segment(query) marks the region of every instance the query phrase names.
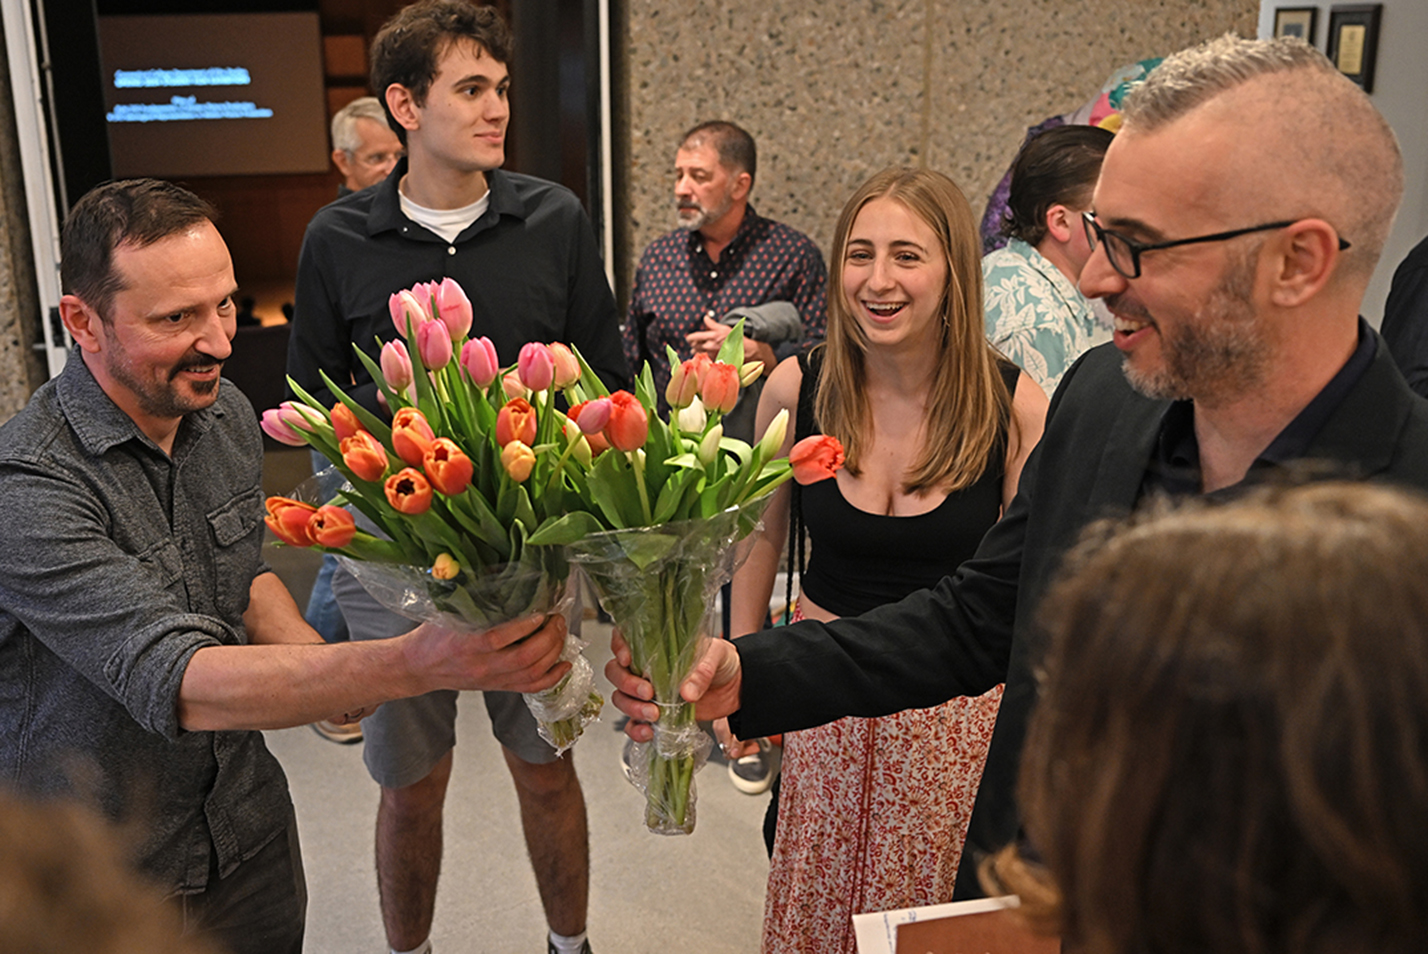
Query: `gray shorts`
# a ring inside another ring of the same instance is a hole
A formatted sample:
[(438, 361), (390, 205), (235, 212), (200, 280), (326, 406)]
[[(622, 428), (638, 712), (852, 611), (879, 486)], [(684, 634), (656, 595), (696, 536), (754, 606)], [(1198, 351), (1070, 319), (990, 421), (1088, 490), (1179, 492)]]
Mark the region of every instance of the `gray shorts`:
[[(371, 777), (384, 788), (402, 788), (422, 780), (454, 746), (458, 691), (441, 690), (410, 698), (388, 701), (362, 721), (364, 761)], [(556, 760), (555, 750), (539, 736), (536, 722), (520, 693), (489, 691), (482, 693), (496, 740), (524, 761), (543, 765)], [(417, 623), (383, 608), (349, 572), (339, 566), (332, 578), (332, 589), (354, 641), (396, 637), (413, 629)]]

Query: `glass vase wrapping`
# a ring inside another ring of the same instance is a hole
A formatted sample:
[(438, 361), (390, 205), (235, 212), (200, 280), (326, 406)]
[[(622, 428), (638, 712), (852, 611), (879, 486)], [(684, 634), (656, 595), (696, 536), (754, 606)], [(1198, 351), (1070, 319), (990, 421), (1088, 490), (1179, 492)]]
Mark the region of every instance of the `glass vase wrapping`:
[(736, 565), (736, 544), (750, 535), (757, 526), (768, 497), (763, 497), (703, 518), (648, 527), (593, 533), (570, 546), (570, 560), (583, 566), (601, 601), (631, 649), (633, 669), (651, 681), (660, 713), (651, 743), (633, 745), (628, 762), (629, 780), (646, 795), (646, 828), (660, 834), (690, 834), (695, 826), (694, 774), (703, 763), (711, 746), (708, 735), (696, 724), (693, 705), (682, 701), (678, 688), (693, 668), (711, 629), (715, 593), (729, 580)]

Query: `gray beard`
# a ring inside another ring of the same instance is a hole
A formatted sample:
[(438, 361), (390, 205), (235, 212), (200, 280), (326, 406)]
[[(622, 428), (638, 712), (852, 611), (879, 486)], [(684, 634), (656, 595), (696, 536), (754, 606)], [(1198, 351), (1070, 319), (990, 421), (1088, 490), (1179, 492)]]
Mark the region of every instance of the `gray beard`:
[(1173, 338), (1162, 334), (1162, 367), (1153, 371), (1136, 370), (1126, 359), (1123, 366), (1128, 382), (1138, 392), (1155, 400), (1193, 400), (1206, 404), (1222, 403), (1263, 386), (1270, 360), (1270, 348), (1250, 302), (1255, 256), (1251, 255), (1229, 265), (1221, 285), (1192, 319), (1182, 325)]

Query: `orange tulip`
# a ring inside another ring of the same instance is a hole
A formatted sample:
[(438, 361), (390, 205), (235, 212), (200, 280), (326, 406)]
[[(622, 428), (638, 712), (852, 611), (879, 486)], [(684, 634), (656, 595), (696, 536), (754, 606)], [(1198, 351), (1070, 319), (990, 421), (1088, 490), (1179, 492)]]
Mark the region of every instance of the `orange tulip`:
[(794, 479), (802, 486), (833, 477), (844, 462), (844, 450), (837, 438), (826, 435), (813, 435), (797, 442), (790, 450), (789, 457)]
[(410, 466), (419, 466), (436, 435), (420, 410), (413, 408), (401, 408), (394, 416), (392, 428), (392, 443), (399, 457)]
[(436, 438), (423, 458), (423, 469), (431, 485), (439, 492), (447, 496), (461, 495), (469, 485), (475, 468), (469, 457), (449, 438)]
[(671, 407), (678, 409), (688, 408), (699, 391), (701, 380), (701, 372), (693, 358), (671, 368), (671, 380), (665, 391), (666, 400)]
[(441, 580), (453, 580), (461, 573), (461, 567), (458, 561), (449, 553), (441, 553), (434, 562), (431, 571), (433, 578)]
[(408, 515), (416, 515), (426, 512), (430, 507), (432, 500), (432, 486), (421, 472), (411, 467), (407, 467), (387, 479), (384, 486), (385, 494), (390, 505), (399, 512)]
[(359, 478), (366, 481), (380, 481), (388, 467), (388, 458), (384, 445), (368, 432), (361, 431), (341, 441), (340, 448), (344, 464)]
[(316, 513), (317, 507), (285, 497), (274, 496), (267, 498), (265, 504), (266, 510), (265, 523), (279, 539), (287, 545), (304, 548), (312, 546), (315, 541), (310, 532), (309, 521), (312, 515)]
[(727, 413), (732, 410), (737, 402), (740, 383), (739, 369), (732, 365), (716, 361), (709, 368), (703, 379), (700, 390), (700, 397), (706, 408)]
[(507, 402), (498, 413), (495, 432), (497, 444), (504, 447), (513, 441), (519, 441), (527, 445), (533, 445), (536, 439), (537, 429), (536, 411), (524, 397), (517, 397)]
[(325, 547), (342, 548), (350, 543), (356, 532), (355, 520), (347, 510), (331, 505), (324, 505), (308, 518), (308, 532), (315, 542)]
[(604, 435), (611, 446), (620, 451), (632, 451), (643, 446), (648, 436), (648, 420), (646, 412), (635, 396), (623, 390), (612, 393), (609, 398), (611, 405), (610, 418), (605, 428)]
[(523, 482), (529, 477), (537, 459), (532, 449), (521, 441), (513, 440), (504, 447), (501, 453), (501, 463), (507, 474), (517, 483)]
[(602, 432), (597, 433), (585, 435), (585, 438), (591, 449), (592, 457), (597, 457), (602, 453), (610, 449), (610, 445)]
[(339, 402), (331, 408), (331, 419), (336, 439), (340, 442), (364, 430), (355, 413), (346, 405)]

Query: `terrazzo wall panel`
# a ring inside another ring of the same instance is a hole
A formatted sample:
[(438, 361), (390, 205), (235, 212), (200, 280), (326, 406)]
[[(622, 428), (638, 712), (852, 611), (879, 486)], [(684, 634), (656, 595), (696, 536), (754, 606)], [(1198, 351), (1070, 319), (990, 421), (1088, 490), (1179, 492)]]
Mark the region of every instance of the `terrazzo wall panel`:
[(806, 231), (827, 253), (840, 205), (864, 178), (888, 164), (927, 165), (949, 174), (965, 189), (977, 215), (1023, 139), (1027, 127), (1087, 102), (1116, 67), (1169, 52), (1230, 30), (1254, 37), (1259, 0), (828, 0), (630, 0), (625, 7), (622, 89), (626, 141), (617, 145), (627, 175), (616, 218), (624, 217), (617, 270), (627, 290), (640, 249), (674, 225), (671, 164), (680, 132), (701, 120), (730, 119), (749, 129), (759, 143), (759, 172), (753, 198), (758, 211)]
[(5, 44), (0, 33), (0, 421), (7, 420), (24, 406), (33, 390), (46, 377), (43, 364), (32, 346), (38, 335), (36, 325), (38, 309), (20, 164)]

